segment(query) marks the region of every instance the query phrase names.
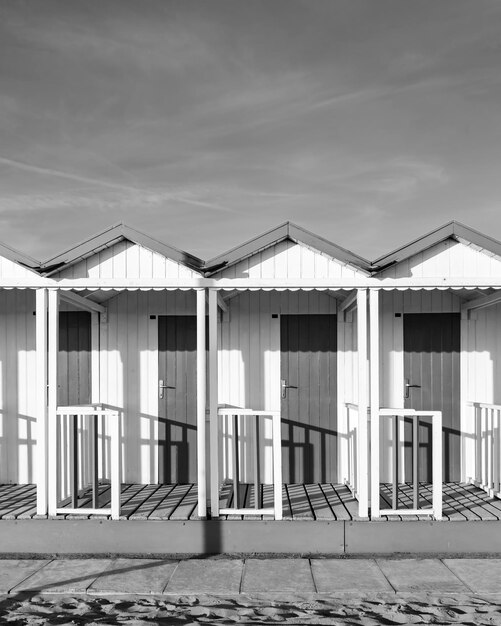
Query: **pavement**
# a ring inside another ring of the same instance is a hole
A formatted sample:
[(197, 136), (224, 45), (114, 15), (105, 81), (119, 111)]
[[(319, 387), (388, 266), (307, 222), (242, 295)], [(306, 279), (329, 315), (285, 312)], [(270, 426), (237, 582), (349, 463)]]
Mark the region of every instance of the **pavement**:
[(217, 557), (201, 559), (129, 559), (125, 558), (103, 559), (0, 559), (0, 595), (60, 594), (155, 596), (205, 595), (269, 597), (296, 594), (302, 597), (334, 597), (355, 594), (360, 597), (413, 594), (501, 596), (501, 559), (477, 558), (398, 558), (394, 559), (278, 558), (231, 558)]

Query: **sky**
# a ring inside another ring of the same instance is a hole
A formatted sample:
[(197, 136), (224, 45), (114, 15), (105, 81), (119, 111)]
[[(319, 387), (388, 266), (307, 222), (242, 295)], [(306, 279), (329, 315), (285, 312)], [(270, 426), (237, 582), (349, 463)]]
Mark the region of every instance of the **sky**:
[(495, 0), (68, 0), (0, 0), (0, 241), (42, 261), (113, 224), (124, 222), (160, 240), (207, 259), (288, 220), (371, 260), (453, 219), (501, 240), (501, 2)]

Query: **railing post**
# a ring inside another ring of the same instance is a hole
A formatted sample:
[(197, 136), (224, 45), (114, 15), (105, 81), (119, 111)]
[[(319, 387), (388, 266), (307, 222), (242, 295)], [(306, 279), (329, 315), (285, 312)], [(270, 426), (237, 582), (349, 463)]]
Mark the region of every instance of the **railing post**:
[(78, 479), (79, 475), (78, 468), (79, 463), (78, 444), (78, 415), (68, 415), (68, 419), (70, 420), (70, 453), (71, 457), (70, 464), (70, 474), (71, 496), (73, 509), (78, 507), (78, 499), (79, 483)]
[(239, 449), (238, 451), (239, 444), (238, 440), (239, 436), (238, 420), (238, 416), (236, 413), (233, 417), (233, 434), (232, 438), (233, 468), (233, 492), (234, 490), (233, 499), (234, 507), (232, 508), (239, 509)]
[(419, 465), (418, 461), (419, 447), (419, 418), (417, 415), (412, 421), (413, 430), (412, 439), (413, 455), (412, 453), (413, 465), (413, 505), (415, 509), (419, 508)]
[(111, 482), (111, 518), (114, 520), (118, 520), (120, 515), (120, 493), (121, 489), (120, 472), (120, 451), (121, 447), (120, 436), (120, 412), (114, 412), (110, 414), (111, 451), (110, 466)]
[(255, 418), (254, 429), (254, 438), (255, 442), (254, 451), (254, 506), (257, 510), (260, 506), (260, 465), (259, 442), (259, 418), (256, 414)]
[(398, 509), (398, 481), (399, 459), (398, 449), (399, 447), (399, 419), (398, 415), (394, 415), (393, 418), (393, 473), (392, 496), (392, 505), (394, 509)]
[(433, 488), (433, 506), (435, 518), (439, 521), (442, 517), (442, 414), (439, 411), (432, 416), (432, 445), (433, 451), (432, 466)]
[(273, 455), (273, 466), (274, 496), (275, 520), (282, 520), (283, 515), (282, 496), (282, 471), (281, 448), (281, 421), (280, 414), (274, 414), (272, 417), (272, 423), (273, 433), (272, 437)]

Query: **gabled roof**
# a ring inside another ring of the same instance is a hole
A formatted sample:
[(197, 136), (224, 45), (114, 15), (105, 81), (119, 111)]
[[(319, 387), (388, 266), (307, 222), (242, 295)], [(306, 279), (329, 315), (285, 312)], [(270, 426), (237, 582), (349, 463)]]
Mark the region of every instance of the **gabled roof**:
[(464, 241), (475, 245), (481, 248), (489, 251), (496, 255), (501, 256), (501, 242), (495, 239), (456, 221), (452, 221), (444, 225), (377, 259), (372, 263), (373, 271), (377, 272), (382, 270), (389, 266), (402, 261), (419, 253), (437, 244), (448, 239), (452, 239), (459, 242)]
[(12, 248), (6, 244), (0, 243), (0, 256), (1, 256), (32, 270), (36, 270), (40, 267), (40, 262)]
[(202, 260), (188, 253), (163, 243), (139, 231), (124, 224), (120, 223), (105, 230), (57, 255), (43, 262), (40, 266), (40, 270), (46, 275), (50, 274), (90, 256), (123, 240), (127, 240), (182, 264), (196, 271), (201, 271), (203, 264)]
[(370, 262), (346, 249), (341, 247), (290, 222), (286, 222), (278, 226), (208, 261), (204, 269), (207, 274), (212, 274), (223, 268), (234, 264), (262, 250), (285, 240), (289, 240), (295, 243), (302, 244), (340, 261), (354, 266), (369, 273), (371, 269)]

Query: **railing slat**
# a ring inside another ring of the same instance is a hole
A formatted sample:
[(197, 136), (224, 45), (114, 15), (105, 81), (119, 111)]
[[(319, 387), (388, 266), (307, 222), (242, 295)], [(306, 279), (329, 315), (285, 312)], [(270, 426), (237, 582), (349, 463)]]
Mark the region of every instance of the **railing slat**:
[(238, 478), (239, 470), (239, 464), (238, 441), (238, 415), (234, 415), (233, 418), (233, 474), (233, 487), (234, 495), (233, 497), (234, 509), (239, 509), (239, 476)]

